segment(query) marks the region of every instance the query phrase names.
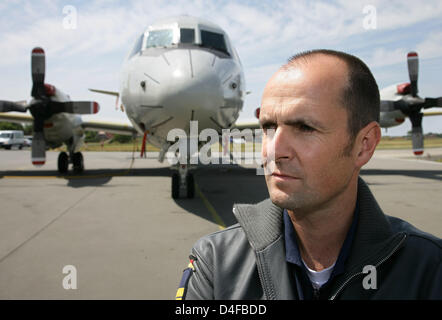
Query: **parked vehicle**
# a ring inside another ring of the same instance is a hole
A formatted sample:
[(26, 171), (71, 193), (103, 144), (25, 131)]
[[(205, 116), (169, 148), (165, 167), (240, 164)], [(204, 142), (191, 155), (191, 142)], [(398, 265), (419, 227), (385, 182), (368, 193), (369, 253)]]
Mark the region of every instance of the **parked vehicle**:
[(27, 147), (31, 147), (32, 145), (32, 138), (34, 137), (30, 136), (24, 136), (24, 146)]
[(25, 144), (24, 134), (23, 131), (13, 130), (3, 130), (5, 131), (0, 131), (0, 148), (10, 149), (14, 146), (18, 146), (19, 149), (23, 149), (22, 148)]

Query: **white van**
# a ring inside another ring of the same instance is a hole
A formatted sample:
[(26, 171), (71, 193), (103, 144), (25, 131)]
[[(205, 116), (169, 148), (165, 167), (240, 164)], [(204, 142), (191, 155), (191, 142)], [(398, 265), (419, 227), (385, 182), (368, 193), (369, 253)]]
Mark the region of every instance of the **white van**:
[(4, 130), (0, 131), (0, 148), (11, 149), (11, 147), (16, 146), (18, 146), (20, 150), (25, 144), (24, 135), (23, 131), (13, 130), (2, 131)]

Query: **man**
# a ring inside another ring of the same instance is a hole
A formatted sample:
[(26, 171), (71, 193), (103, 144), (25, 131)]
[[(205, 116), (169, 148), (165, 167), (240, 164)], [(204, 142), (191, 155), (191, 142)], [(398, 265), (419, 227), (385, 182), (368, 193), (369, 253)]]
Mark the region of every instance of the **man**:
[(379, 123), (379, 92), (375, 80), (366, 65), (356, 57), (340, 52), (328, 50), (315, 50), (296, 55), (271, 78), (264, 91), (259, 119), (263, 132), (262, 154), (264, 165), (268, 172), (265, 177), (271, 198), (255, 205), (234, 205), (234, 212), (239, 224), (205, 237), (198, 241), (192, 250), (191, 262), (185, 271), (177, 295), (179, 299), (442, 299), (442, 240), (416, 229), (405, 221), (384, 215), (366, 184), (359, 176), (360, 168), (370, 160), (381, 137)]

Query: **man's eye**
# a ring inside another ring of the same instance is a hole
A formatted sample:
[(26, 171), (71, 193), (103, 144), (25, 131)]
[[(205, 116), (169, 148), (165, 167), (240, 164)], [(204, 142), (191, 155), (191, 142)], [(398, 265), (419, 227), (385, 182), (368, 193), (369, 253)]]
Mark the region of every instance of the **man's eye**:
[(304, 132), (313, 132), (315, 129), (305, 124), (300, 124), (299, 126), (299, 130), (303, 131)]
[(266, 131), (270, 129), (276, 130), (276, 125), (274, 124), (269, 123), (265, 123), (262, 125), (262, 129), (264, 133), (268, 132)]

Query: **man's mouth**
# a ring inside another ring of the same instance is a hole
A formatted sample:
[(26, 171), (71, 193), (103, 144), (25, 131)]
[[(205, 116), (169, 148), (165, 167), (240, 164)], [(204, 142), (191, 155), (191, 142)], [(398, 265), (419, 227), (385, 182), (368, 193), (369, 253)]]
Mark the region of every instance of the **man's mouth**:
[(275, 179), (280, 180), (286, 181), (293, 180), (298, 180), (301, 178), (291, 175), (286, 174), (284, 173), (278, 172), (274, 172), (271, 174)]

